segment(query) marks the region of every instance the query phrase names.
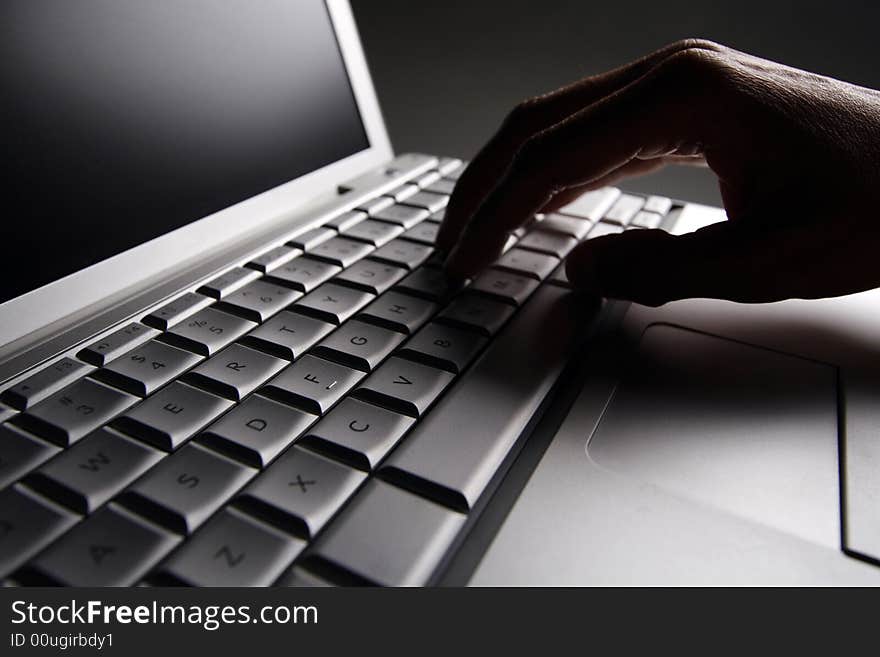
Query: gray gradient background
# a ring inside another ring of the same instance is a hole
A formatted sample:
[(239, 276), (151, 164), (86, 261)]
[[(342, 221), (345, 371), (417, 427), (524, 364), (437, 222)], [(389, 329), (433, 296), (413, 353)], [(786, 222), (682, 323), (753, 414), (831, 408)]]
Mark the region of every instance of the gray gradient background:
[[(701, 2), (674, 0), (600, 2), (548, 0), (469, 1), (351, 0), (351, 2), (395, 151), (418, 151), (471, 157), (517, 100), (546, 91), (583, 76), (614, 67), (676, 39), (691, 36), (706, 37), (773, 60), (880, 89), (880, 71), (877, 34), (880, 23), (880, 3), (847, 0), (786, 2), (724, 0)], [(681, 198), (720, 205), (716, 182), (709, 171), (681, 166), (625, 183), (626, 188), (643, 191), (658, 191)]]

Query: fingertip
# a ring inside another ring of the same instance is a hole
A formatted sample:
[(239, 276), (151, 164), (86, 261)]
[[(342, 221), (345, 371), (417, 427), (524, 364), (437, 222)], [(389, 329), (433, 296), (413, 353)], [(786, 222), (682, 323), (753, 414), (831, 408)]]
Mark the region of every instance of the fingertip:
[(594, 242), (585, 242), (573, 250), (566, 259), (566, 276), (575, 289), (586, 294), (601, 296), (602, 290), (597, 249)]

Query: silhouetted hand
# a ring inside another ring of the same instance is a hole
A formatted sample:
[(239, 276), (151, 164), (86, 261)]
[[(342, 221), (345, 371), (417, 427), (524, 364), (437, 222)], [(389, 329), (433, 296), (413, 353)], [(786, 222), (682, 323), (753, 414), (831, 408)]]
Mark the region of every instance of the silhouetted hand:
[(554, 210), (586, 191), (675, 162), (708, 164), (717, 176), (729, 220), (677, 237), (658, 230), (637, 230), (587, 241), (569, 254), (567, 272), (574, 285), (583, 291), (655, 305), (680, 298), (707, 297), (752, 302), (835, 296), (880, 286), (880, 92), (783, 66), (706, 41), (686, 39), (621, 68), (521, 103), (464, 172), (452, 197), (437, 241), (441, 249), (451, 250), (446, 267), (458, 277), (470, 276), (497, 257), (507, 236), (537, 212)]

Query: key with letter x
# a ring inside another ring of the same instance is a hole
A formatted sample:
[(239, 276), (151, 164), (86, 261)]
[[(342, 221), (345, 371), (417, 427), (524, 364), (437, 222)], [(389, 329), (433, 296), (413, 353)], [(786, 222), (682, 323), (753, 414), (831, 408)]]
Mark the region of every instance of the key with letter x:
[(296, 534), (309, 538), (314, 536), (366, 478), (366, 474), (295, 446), (284, 454), (246, 488), (239, 502), (242, 507), (255, 514), (272, 520)]

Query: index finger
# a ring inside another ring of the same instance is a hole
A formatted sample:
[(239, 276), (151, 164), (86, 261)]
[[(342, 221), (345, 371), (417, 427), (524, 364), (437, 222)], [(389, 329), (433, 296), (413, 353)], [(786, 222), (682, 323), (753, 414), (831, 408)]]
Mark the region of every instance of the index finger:
[(700, 49), (682, 51), (669, 57), (647, 74), (533, 138), (521, 148), (502, 180), (489, 194), (470, 221), (447, 260), (447, 270), (454, 276), (464, 278), (471, 276), (499, 255), (509, 233), (522, 225), (545, 205), (556, 192), (600, 179), (635, 158), (674, 153), (681, 149), (693, 154), (696, 145), (714, 142), (724, 108), (715, 79), (724, 74), (724, 64), (717, 53)]
[(705, 40), (687, 39), (669, 45), (642, 58), (614, 70), (582, 80), (545, 95), (523, 102), (513, 109), (495, 135), (473, 159), (457, 183), (436, 240), (437, 247), (447, 252), (458, 239), (463, 228), (488, 194), (501, 179), (522, 146), (538, 133), (562, 121), (583, 108), (640, 78), (670, 56), (683, 51), (697, 49), (720, 50), (721, 46)]

